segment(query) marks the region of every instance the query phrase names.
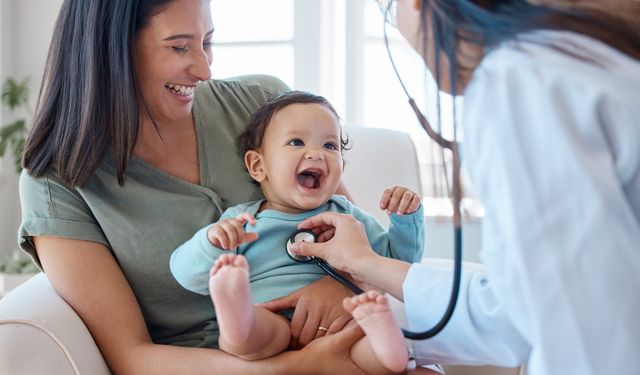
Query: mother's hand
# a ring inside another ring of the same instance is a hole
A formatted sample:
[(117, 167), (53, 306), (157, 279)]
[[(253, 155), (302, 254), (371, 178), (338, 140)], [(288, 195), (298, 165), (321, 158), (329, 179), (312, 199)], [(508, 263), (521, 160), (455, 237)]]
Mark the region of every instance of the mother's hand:
[[(285, 353), (296, 355), (299, 359), (300, 367), (297, 373), (314, 374), (343, 374), (366, 375), (364, 371), (357, 367), (351, 358), (351, 349), (354, 344), (364, 336), (362, 330), (355, 321), (340, 332), (320, 338), (314, 341), (298, 352), (287, 352)], [(438, 375), (441, 373), (423, 368), (417, 368), (405, 374), (412, 375)]]
[[(295, 308), (291, 323), (291, 339), (290, 348), (295, 349), (302, 348), (316, 338), (342, 330), (353, 317), (342, 308), (342, 300), (353, 295), (350, 291), (341, 284), (327, 276), (286, 296), (258, 305), (275, 312), (287, 309)], [(318, 327), (325, 327), (327, 331), (322, 330)]]
[(327, 374), (343, 374), (366, 375), (351, 359), (351, 347), (365, 335), (357, 324), (351, 324), (340, 332), (322, 337), (306, 346), (298, 353), (302, 354), (300, 357), (303, 362), (300, 373)]

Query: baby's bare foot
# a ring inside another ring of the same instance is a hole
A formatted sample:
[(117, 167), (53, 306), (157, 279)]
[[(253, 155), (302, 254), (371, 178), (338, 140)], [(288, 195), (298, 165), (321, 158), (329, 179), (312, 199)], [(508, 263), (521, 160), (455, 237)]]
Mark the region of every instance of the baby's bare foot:
[(241, 345), (246, 342), (252, 329), (255, 317), (249, 284), (248, 269), (248, 264), (244, 256), (233, 254), (224, 254), (218, 258), (211, 270), (210, 275), (209, 288), (216, 314), (221, 336), (229, 343), (233, 345)]
[(393, 372), (401, 372), (405, 370), (408, 360), (408, 355), (405, 341), (403, 335), (396, 322), (388, 302), (387, 298), (376, 291), (370, 291), (360, 295), (344, 299), (343, 304), (344, 308), (355, 318), (364, 331), (377, 358), (386, 368)]

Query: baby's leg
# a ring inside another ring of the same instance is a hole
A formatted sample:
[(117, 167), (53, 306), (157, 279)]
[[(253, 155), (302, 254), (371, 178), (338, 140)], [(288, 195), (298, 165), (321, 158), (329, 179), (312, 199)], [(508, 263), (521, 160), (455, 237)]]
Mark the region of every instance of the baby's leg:
[(408, 361), (408, 356), (406, 344), (403, 335), (396, 322), (386, 297), (375, 291), (370, 291), (357, 296), (345, 299), (343, 303), (345, 309), (350, 312), (367, 335), (355, 344), (351, 351), (352, 358), (356, 364), (366, 372), (372, 374), (383, 374), (391, 372), (404, 372)]
[(288, 320), (263, 308), (257, 308), (253, 306), (249, 284), (248, 271), (248, 264), (244, 256), (233, 254), (223, 254), (216, 262), (210, 272), (209, 290), (213, 301), (220, 332), (219, 349), (247, 360), (254, 360), (268, 357), (284, 351), (287, 347), (290, 339)]

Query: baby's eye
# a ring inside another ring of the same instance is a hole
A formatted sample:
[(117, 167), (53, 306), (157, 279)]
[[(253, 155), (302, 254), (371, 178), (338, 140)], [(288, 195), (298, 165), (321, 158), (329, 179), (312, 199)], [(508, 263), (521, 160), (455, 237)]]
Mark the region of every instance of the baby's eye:
[(300, 147), (304, 146), (304, 142), (300, 139), (293, 139), (289, 141), (288, 145), (299, 147)]
[(338, 149), (337, 145), (334, 143), (329, 142), (324, 144), (324, 148), (331, 150), (337, 151)]
[(207, 40), (209, 41), (204, 41), (203, 43), (203, 47), (204, 49), (208, 49), (212, 47), (214, 43), (213, 40)]

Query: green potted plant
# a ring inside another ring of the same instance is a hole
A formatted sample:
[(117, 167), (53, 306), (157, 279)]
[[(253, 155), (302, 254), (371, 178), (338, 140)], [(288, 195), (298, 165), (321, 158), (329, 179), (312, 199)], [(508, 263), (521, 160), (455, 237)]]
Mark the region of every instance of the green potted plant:
[[(22, 170), (20, 161), (27, 134), (27, 118), (32, 117), (32, 112), (29, 107), (28, 84), (28, 78), (18, 82), (10, 78), (3, 82), (2, 89), (1, 100), (2, 104), (8, 108), (11, 113), (19, 110), (28, 117), (21, 117), (14, 121), (0, 127), (0, 158), (5, 156), (6, 151), (10, 151), (14, 157), (16, 174)], [(15, 250), (5, 258), (0, 251), (0, 297), (29, 278), (38, 271), (28, 255), (19, 250)]]
[[(20, 118), (0, 128), (0, 157), (4, 157), (7, 150), (11, 150), (14, 156), (16, 172), (21, 172), (21, 157), (27, 134), (26, 118)], [(2, 85), (2, 94), (1, 96), (2, 104), (8, 107), (11, 112), (21, 109), (30, 117), (32, 112), (29, 106), (28, 78), (18, 82), (11, 78), (7, 78)]]

